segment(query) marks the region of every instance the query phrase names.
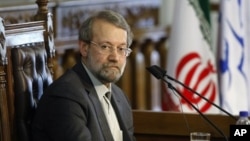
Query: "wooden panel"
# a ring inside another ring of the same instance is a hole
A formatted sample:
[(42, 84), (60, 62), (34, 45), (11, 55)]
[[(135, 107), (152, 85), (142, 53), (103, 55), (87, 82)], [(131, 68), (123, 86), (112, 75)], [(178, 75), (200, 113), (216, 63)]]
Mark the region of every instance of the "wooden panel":
[(131, 48), (133, 51), (129, 57), (129, 58), (131, 62), (131, 67), (132, 71), (131, 76), (133, 78), (131, 82), (132, 88), (132, 97), (130, 100), (132, 103), (132, 108), (135, 109), (145, 110), (146, 108), (146, 95), (145, 80), (146, 82), (145, 75), (145, 60), (144, 56), (140, 50), (140, 46), (138, 41), (134, 40), (131, 46)]
[[(160, 90), (161, 86), (160, 87), (161, 82), (149, 73), (148, 72), (145, 74), (146, 82), (145, 80), (146, 94), (146, 105), (148, 110), (161, 110), (161, 104), (160, 100), (161, 96)], [(160, 66), (160, 54), (155, 49), (155, 42), (151, 39), (146, 39), (142, 45), (141, 44), (141, 49), (143, 54), (145, 58), (145, 66), (148, 67), (154, 65)]]
[[(212, 136), (213, 141), (217, 140), (221, 141), (226, 139), (221, 135), (210, 125), (200, 116), (197, 114), (189, 114), (185, 113), (185, 114), (174, 112), (161, 112), (145, 111), (133, 110), (134, 117), (135, 135), (138, 141), (166, 141), (166, 140), (171, 141), (171, 140), (176, 141), (185, 141), (189, 140), (189, 133), (193, 131), (197, 131), (210, 132)], [(212, 114), (205, 115), (225, 134), (225, 136), (229, 137), (229, 130), (230, 124), (234, 124), (236, 121), (230, 117), (222, 115)]]

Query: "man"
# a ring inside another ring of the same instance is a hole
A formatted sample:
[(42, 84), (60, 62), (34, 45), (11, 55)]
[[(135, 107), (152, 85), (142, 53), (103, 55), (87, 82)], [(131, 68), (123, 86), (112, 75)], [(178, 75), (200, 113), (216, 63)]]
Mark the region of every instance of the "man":
[(133, 122), (131, 109), (128, 100), (122, 90), (114, 84), (123, 74), (126, 63), (127, 56), (131, 53), (130, 47), (132, 40), (132, 33), (128, 24), (121, 15), (112, 11), (100, 11), (85, 21), (80, 28), (79, 35), (79, 49), (81, 56), (81, 60), (71, 69), (62, 76), (52, 83), (43, 95), (39, 103), (32, 125), (32, 135), (33, 141), (134, 141), (133, 130)]

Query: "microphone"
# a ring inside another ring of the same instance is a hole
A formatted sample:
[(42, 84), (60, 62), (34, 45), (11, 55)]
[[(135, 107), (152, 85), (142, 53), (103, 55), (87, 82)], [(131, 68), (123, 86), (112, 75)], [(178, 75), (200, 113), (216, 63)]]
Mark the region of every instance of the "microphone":
[(154, 65), (150, 67), (145, 68), (158, 79), (160, 79), (164, 78), (164, 77), (166, 74), (168, 72), (155, 65)]
[(145, 68), (158, 79), (160, 79), (164, 81), (164, 82), (168, 84), (168, 87), (178, 93), (179, 97), (180, 96), (190, 105), (211, 125), (227, 140), (228, 140), (224, 133), (212, 122), (195, 106), (183, 95), (170, 83), (163, 77), (167, 76), (167, 78), (175, 82), (176, 82), (197, 95), (208, 102), (213, 105), (217, 108), (225, 113), (234, 119), (237, 120), (235, 117), (225, 110), (209, 100), (197, 92), (187, 86), (179, 81), (167, 75), (167, 71), (166, 71), (159, 67), (155, 65), (154, 65), (150, 67)]

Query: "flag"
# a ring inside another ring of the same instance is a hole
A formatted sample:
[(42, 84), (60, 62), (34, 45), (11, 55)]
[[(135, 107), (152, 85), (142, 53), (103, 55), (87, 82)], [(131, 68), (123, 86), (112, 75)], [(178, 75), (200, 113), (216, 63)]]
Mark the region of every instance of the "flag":
[[(175, 6), (173, 20), (169, 42), (167, 68), (168, 75), (176, 79), (197, 92), (215, 104), (219, 104), (218, 85), (217, 68), (215, 63), (216, 59), (215, 55), (212, 50), (211, 31), (210, 19), (209, 10), (209, 0), (175, 0)], [(184, 96), (195, 106), (203, 113), (218, 113), (218, 109), (201, 98), (195, 94), (182, 87), (178, 84), (172, 83), (175, 88)], [(172, 104), (170, 107), (174, 107), (179, 111), (195, 113), (195, 109), (182, 98), (178, 96), (172, 90), (168, 89), (167, 97), (167, 101)]]
[(221, 97), (221, 104), (224, 109), (233, 114), (238, 115), (240, 110), (246, 110), (250, 111), (250, 93), (249, 89), (250, 85), (249, 83), (250, 79), (250, 46), (249, 42), (250, 38), (249, 33), (250, 19), (249, 15), (250, 15), (250, 4), (249, 0), (222, 0), (220, 6), (221, 4), (220, 15), (220, 30), (219, 41), (220, 41), (218, 49), (219, 49), (218, 53), (219, 71), (219, 81)]

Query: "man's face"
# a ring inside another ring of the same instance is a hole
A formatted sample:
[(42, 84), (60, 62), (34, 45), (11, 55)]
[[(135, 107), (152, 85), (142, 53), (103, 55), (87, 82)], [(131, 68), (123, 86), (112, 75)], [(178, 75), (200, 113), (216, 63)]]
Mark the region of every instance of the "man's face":
[[(81, 53), (84, 59), (85, 64), (88, 68), (101, 82), (105, 84), (118, 81), (119, 79), (122, 75), (124, 71), (126, 63), (126, 56), (122, 55), (117, 52), (117, 47), (127, 47), (127, 33), (126, 31), (111, 24), (107, 22), (100, 20), (96, 20), (93, 24), (93, 37), (92, 41), (93, 43), (86, 45), (85, 46), (85, 51), (81, 51)], [(112, 51), (104, 52), (101, 48), (107, 46), (112, 47)]]

